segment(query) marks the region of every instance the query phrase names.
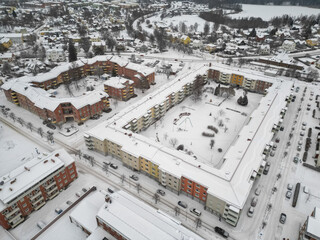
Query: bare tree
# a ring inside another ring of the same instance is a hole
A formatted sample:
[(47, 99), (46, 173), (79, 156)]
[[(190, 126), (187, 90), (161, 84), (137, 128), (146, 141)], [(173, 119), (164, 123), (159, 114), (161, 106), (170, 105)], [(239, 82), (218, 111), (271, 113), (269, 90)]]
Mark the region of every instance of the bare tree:
[(212, 139), (211, 138), (210, 144), (211, 150), (213, 148), (215, 141)]
[(218, 112), (219, 116), (224, 116), (225, 114), (224, 110), (222, 109), (221, 108)]
[(178, 207), (176, 207), (174, 208), (175, 212), (175, 216), (178, 216), (180, 213), (180, 208)]
[(195, 219), (196, 229), (200, 227), (201, 227), (202, 223), (202, 220), (199, 218), (197, 218)]
[(27, 128), (29, 128), (32, 133), (33, 124), (30, 122), (27, 123)]
[(42, 128), (40, 126), (38, 129), (38, 133), (42, 138), (44, 133)]
[(137, 189), (138, 194), (142, 188), (141, 184), (139, 183), (137, 183), (136, 187)]
[(109, 165), (105, 164), (103, 165), (103, 169), (106, 173), (107, 174), (108, 173)]
[(125, 180), (125, 175), (123, 173), (121, 176), (121, 183), (123, 184)]
[(171, 138), (169, 141), (170, 144), (174, 147), (177, 145), (178, 141), (176, 138)]
[(8, 117), (8, 113), (3, 107), (1, 110), (2, 114), (6, 117)]
[(21, 124), (21, 126), (23, 126), (25, 122), (22, 118), (18, 117), (17, 120), (17, 122)]
[(9, 116), (15, 123), (16, 118), (15, 114), (12, 112), (11, 112)]
[(154, 201), (155, 199), (155, 204), (157, 204), (160, 199), (160, 198), (159, 194), (155, 193), (153, 197)]

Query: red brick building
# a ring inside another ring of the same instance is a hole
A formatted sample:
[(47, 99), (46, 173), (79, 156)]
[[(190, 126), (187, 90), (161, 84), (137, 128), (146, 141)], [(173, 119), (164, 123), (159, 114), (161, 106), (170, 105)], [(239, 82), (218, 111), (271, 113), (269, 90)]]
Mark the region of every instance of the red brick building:
[(28, 215), (39, 209), (49, 201), (59, 194), (61, 190), (62, 190), (78, 177), (74, 160), (64, 149), (59, 149), (46, 156), (39, 156), (27, 162), (4, 176), (1, 177), (0, 192), (0, 224), (3, 228), (8, 229), (15, 227), (25, 220)]
[(15, 80), (4, 84), (2, 88), (8, 101), (12, 102), (17, 105), (20, 106), (37, 115), (42, 119), (50, 120), (53, 123), (60, 123), (72, 120), (78, 122), (83, 122), (96, 114), (100, 114), (104, 110), (109, 108), (108, 94), (102, 91), (94, 91), (84, 95), (77, 97), (66, 99), (68, 98), (56, 98), (49, 93), (42, 89), (34, 87), (27, 83), (16, 81)]
[(126, 101), (131, 98), (134, 94), (134, 90), (133, 86), (134, 82), (131, 80), (120, 77), (112, 77), (105, 81), (104, 86), (105, 92), (111, 97), (119, 100)]
[(182, 191), (192, 196), (192, 198), (197, 198), (202, 201), (205, 202), (206, 202), (207, 196), (207, 187), (205, 187), (185, 177), (182, 177), (181, 180), (181, 191)]

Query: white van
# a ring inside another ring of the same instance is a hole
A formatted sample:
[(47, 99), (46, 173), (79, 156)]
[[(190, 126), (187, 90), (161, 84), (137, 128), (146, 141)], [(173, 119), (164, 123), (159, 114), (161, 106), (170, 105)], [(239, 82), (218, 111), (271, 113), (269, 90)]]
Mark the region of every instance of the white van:
[(303, 192), (307, 194), (309, 194), (309, 190), (307, 186), (304, 186), (303, 188)]
[(46, 225), (43, 221), (39, 221), (37, 224), (37, 226), (41, 229), (43, 229)]

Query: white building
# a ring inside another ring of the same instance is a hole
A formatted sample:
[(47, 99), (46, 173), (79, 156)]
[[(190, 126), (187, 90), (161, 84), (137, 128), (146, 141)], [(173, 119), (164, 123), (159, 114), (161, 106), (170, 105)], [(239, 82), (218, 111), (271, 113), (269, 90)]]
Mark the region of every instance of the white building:
[(117, 239), (133, 239), (146, 240), (150, 239), (157, 240), (191, 239), (196, 240), (203, 240), (203, 238), (190, 230), (182, 226), (181, 222), (165, 213), (160, 210), (155, 209), (142, 201), (123, 191), (118, 191), (110, 195), (103, 191), (99, 191), (92, 194), (82, 201), (70, 215), (70, 220), (87, 233), (91, 236), (99, 233), (99, 236), (107, 237), (107, 235), (111, 235)]
[(296, 47), (296, 43), (294, 41), (286, 40), (285, 40), (282, 45), (282, 49), (283, 49), (288, 52), (290, 52), (294, 51)]
[(55, 62), (65, 61), (66, 59), (65, 54), (63, 49), (48, 49), (46, 52), (47, 59), (50, 61)]

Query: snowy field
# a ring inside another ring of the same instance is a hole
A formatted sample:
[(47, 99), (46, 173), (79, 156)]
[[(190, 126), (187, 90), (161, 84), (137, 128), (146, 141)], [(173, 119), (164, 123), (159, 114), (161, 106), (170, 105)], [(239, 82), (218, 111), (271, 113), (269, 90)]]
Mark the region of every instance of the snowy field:
[(0, 166), (1, 164), (0, 171), (0, 176), (4, 175), (10, 171), (18, 167), (28, 161), (34, 158), (37, 154), (36, 149), (40, 152), (44, 151), (42, 148), (25, 137), (15, 131), (0, 121)]
[(293, 17), (297, 17), (303, 15), (318, 15), (320, 12), (320, 10), (315, 8), (311, 8), (299, 6), (282, 6), (262, 5), (242, 4), (242, 7), (243, 11), (239, 13), (228, 15), (234, 18), (253, 17), (259, 17), (267, 21), (274, 17), (280, 17), (284, 14), (286, 14)]
[[(189, 97), (181, 103), (168, 111), (164, 118), (155, 123), (146, 130), (141, 133), (143, 135), (157, 141), (157, 137), (161, 144), (173, 148), (172, 140), (176, 139), (175, 149), (181, 144), (184, 145), (184, 151), (192, 156), (199, 161), (206, 164), (214, 167), (218, 167), (220, 161), (238, 133), (242, 128), (246, 121), (253, 111), (258, 105), (263, 95), (251, 93), (248, 93), (249, 104), (245, 107), (238, 105), (236, 101), (243, 94), (243, 90), (236, 90), (236, 96), (224, 101), (225, 97), (218, 97), (208, 92), (203, 93), (202, 101), (195, 102)], [(213, 137), (202, 136), (203, 132), (212, 134), (214, 132), (206, 127), (210, 125), (217, 128), (219, 132)], [(216, 87), (215, 82), (210, 85), (205, 85), (204, 88), (209, 87)], [(210, 144), (211, 140), (215, 141), (212, 150)], [(243, 111), (247, 116), (242, 115)], [(222, 152), (217, 151), (221, 148)]]

